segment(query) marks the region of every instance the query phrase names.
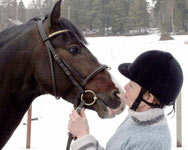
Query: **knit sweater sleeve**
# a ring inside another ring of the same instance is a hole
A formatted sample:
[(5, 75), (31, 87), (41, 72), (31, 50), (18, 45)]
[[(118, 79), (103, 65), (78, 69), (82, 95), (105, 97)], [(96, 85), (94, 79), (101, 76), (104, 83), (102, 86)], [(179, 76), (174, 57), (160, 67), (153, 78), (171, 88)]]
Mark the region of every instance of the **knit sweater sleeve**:
[(78, 139), (74, 142), (73, 142), (71, 146), (72, 150), (103, 150), (105, 149), (101, 147), (96, 139), (91, 135), (88, 135), (84, 136)]
[(144, 136), (144, 139), (141, 135), (140, 137), (134, 137), (130, 138), (128, 142), (123, 144), (121, 147), (121, 150), (170, 150), (169, 142), (156, 137)]

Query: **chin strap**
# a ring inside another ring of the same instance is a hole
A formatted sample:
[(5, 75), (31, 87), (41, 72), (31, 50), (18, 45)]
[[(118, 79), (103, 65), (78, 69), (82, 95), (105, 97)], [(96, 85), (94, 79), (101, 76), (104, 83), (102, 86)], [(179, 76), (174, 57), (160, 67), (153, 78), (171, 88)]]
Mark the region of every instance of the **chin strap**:
[(146, 89), (142, 87), (140, 92), (137, 98), (133, 104), (130, 109), (134, 110), (135, 112), (141, 102), (143, 98), (143, 96), (146, 91)]
[(142, 101), (153, 108), (163, 108), (164, 106), (164, 104), (160, 103), (161, 104), (156, 104), (150, 103), (147, 101), (143, 99), (142, 100)]
[(146, 89), (142, 87), (140, 92), (137, 98), (133, 104), (130, 109), (134, 110), (135, 112), (141, 102), (142, 101), (153, 108), (163, 108), (164, 106), (164, 104), (160, 103), (161, 104), (156, 104), (150, 103), (147, 101), (143, 99), (143, 96), (144, 94), (147, 90)]

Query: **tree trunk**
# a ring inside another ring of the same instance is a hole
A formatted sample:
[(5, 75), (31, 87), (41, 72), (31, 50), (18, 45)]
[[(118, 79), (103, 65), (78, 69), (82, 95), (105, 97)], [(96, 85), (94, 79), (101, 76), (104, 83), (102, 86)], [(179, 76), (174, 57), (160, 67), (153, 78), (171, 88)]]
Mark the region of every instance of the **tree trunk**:
[(167, 8), (169, 9), (167, 9), (168, 13), (167, 11), (168, 14), (169, 22), (171, 26), (173, 34), (174, 32), (175, 34), (174, 20), (174, 0), (168, 0), (168, 4)]
[(172, 13), (171, 17), (171, 21), (173, 34), (175, 34), (175, 30), (174, 19), (174, 0), (172, 0), (172, 10), (171, 15)]

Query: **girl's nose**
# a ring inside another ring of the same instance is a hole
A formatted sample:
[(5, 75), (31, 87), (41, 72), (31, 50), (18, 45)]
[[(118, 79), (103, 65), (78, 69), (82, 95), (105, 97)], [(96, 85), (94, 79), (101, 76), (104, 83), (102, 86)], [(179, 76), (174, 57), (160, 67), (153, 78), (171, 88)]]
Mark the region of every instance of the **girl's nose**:
[(128, 85), (127, 83), (124, 87), (125, 93), (127, 91)]

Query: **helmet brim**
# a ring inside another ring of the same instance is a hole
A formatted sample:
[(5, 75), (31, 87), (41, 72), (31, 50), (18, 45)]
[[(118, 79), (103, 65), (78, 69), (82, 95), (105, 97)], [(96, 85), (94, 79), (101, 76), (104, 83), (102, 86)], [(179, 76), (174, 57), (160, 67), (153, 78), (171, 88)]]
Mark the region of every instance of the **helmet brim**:
[(132, 63), (122, 63), (124, 64), (120, 64), (118, 68), (119, 72), (126, 77), (130, 79), (131, 79), (130, 70), (129, 70)]

